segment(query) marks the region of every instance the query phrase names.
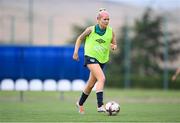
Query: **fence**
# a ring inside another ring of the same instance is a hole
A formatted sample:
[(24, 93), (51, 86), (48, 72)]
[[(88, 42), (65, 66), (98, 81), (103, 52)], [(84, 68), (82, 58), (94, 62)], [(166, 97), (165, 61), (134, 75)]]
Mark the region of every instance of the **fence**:
[(60, 47), (38, 46), (0, 46), (0, 76), (0, 80), (4, 79), (5, 78), (10, 78), (14, 80), (21, 78), (24, 78), (28, 80), (35, 79), (39, 79), (43, 80), (48, 79), (55, 79), (53, 80), (65, 79), (72, 80), (80, 78), (86, 81), (88, 77), (88, 72), (89, 72), (83, 65), (83, 48), (81, 47), (79, 51), (80, 62), (77, 62), (72, 59), (73, 50), (74, 50), (72, 46), (64, 47)]

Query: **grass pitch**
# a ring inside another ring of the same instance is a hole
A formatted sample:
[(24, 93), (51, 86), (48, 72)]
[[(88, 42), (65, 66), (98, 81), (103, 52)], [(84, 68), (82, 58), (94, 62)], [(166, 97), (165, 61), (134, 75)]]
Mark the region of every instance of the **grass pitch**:
[(82, 92), (64, 92), (64, 100), (60, 92), (24, 92), (24, 101), (22, 102), (19, 101), (19, 92), (12, 92), (0, 91), (0, 122), (61, 122), (180, 122), (180, 91), (174, 91), (152, 90), (135, 90), (109, 89), (105, 89), (104, 94), (104, 102), (113, 100), (120, 103), (121, 111), (117, 116), (108, 116), (104, 113), (98, 113), (96, 110), (96, 97), (95, 92), (92, 92), (84, 106), (85, 106), (85, 114), (83, 115), (78, 114), (75, 104), (81, 93)]

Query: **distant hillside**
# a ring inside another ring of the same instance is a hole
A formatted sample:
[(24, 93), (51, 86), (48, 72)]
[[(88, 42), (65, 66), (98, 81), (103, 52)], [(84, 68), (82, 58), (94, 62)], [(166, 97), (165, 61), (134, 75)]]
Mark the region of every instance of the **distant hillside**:
[[(131, 25), (134, 19), (140, 17), (144, 10), (144, 8), (134, 6), (125, 4), (121, 2), (111, 2), (103, 0), (33, 0), (32, 6), (33, 14), (33, 44), (42, 45), (46, 45), (50, 43), (54, 45), (62, 45), (67, 44), (67, 40), (72, 39), (73, 34), (72, 29), (72, 25), (75, 24), (84, 25), (87, 20), (94, 21), (92, 22), (96, 23), (96, 17), (98, 9), (102, 7), (106, 8), (110, 14), (110, 24), (114, 29), (118, 36), (118, 28), (121, 27), (124, 22), (126, 17)], [(29, 16), (29, 0), (0, 0), (0, 41), (9, 42), (13, 39), (15, 39), (15, 42), (23, 43), (27, 43), (29, 38), (29, 20), (28, 22)], [(172, 30), (177, 29), (177, 33), (179, 29), (177, 25), (180, 21), (176, 22), (175, 23), (173, 18), (171, 25), (171, 27), (175, 27)], [(165, 13), (172, 17), (170, 18), (177, 17), (178, 13), (172, 12), (174, 14), (169, 13)], [(12, 35), (14, 31), (15, 35)], [(14, 15), (15, 19), (12, 18)], [(13, 24), (13, 20), (15, 21)]]
[[(51, 42), (55, 45), (62, 45), (67, 43), (66, 41), (72, 38), (73, 33), (71, 28), (73, 24), (77, 24), (81, 25), (85, 24), (87, 20), (94, 21), (92, 22), (96, 23), (96, 18), (97, 12), (99, 8), (104, 7), (110, 12), (111, 16), (111, 20), (110, 24), (115, 30), (123, 24), (125, 17), (129, 15), (130, 19), (137, 17), (141, 12), (142, 14), (142, 9), (127, 5), (122, 3), (102, 1), (100, 0), (90, 0), (92, 1), (86, 0), (34, 0), (33, 5), (33, 27), (34, 32), (33, 35), (33, 44), (47, 44), (49, 43), (48, 39), (48, 35), (52, 36), (51, 37)], [(14, 22), (15, 35), (14, 37), (16, 42), (24, 43), (28, 41), (29, 36), (29, 21), (28, 23), (29, 10), (28, 1), (10, 0), (1, 1), (0, 6), (0, 14), (1, 20), (0, 27), (1, 25), (0, 32), (1, 30), (0, 39), (2, 41), (10, 41), (12, 34), (11, 28), (12, 24), (12, 17), (10, 16), (15, 16), (15, 24)], [(51, 33), (48, 33), (48, 26), (51, 31)]]

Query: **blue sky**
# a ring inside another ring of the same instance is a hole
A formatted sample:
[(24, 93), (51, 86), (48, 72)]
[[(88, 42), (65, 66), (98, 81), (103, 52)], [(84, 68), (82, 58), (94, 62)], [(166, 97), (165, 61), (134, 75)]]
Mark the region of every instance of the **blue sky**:
[(151, 6), (155, 8), (169, 9), (176, 8), (180, 8), (180, 0), (110, 0), (113, 1), (118, 1), (127, 3), (139, 6)]

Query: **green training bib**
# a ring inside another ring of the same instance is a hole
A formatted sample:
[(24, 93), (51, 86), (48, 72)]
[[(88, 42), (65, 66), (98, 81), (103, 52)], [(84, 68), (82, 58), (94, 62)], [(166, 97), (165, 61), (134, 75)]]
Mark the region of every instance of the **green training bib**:
[(95, 27), (94, 25), (92, 31), (89, 36), (86, 37), (85, 44), (85, 55), (95, 58), (101, 63), (106, 63), (109, 59), (110, 46), (112, 39), (112, 28), (108, 26), (107, 26), (105, 34), (101, 36), (99, 34), (95, 33)]

